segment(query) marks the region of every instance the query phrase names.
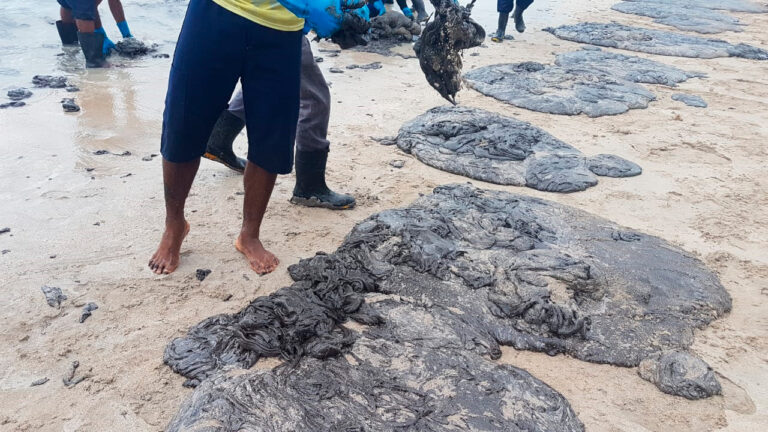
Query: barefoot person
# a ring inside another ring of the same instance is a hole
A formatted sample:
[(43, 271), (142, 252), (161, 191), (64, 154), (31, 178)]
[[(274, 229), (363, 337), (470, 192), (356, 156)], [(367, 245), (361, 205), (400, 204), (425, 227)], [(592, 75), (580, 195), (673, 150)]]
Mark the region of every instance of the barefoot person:
[(179, 265), (181, 245), (190, 228), (184, 216), (184, 205), (212, 129), (239, 79), (242, 83), (244, 103), (247, 115), (249, 147), (244, 179), (245, 192), (242, 229), (234, 245), (248, 260), (252, 269), (260, 274), (270, 273), (278, 266), (278, 259), (264, 247), (260, 240), (260, 227), (278, 174), (287, 174), (292, 170), (293, 150), (299, 106), (302, 29), (306, 26), (315, 30), (320, 37), (328, 37), (341, 27), (342, 7), (340, 0), (262, 0), (253, 3), (249, 0), (191, 0), (177, 44), (171, 69), (164, 113), (161, 146), (166, 213), (165, 230), (157, 250), (149, 261), (150, 270), (158, 274), (172, 273)]
[(490, 39), (495, 42), (502, 42), (505, 38), (508, 19), (514, 8), (513, 18), (515, 23), (516, 30), (520, 33), (524, 32), (526, 28), (523, 17), (523, 13), (533, 2), (533, 0), (497, 0), (497, 11), (499, 12), (498, 25), (496, 34)]
[[(297, 128), (295, 162), (296, 180), (291, 203), (313, 207), (322, 207), (336, 210), (353, 208), (356, 200), (351, 196), (334, 192), (327, 187), (325, 180), (326, 166), (330, 143), (327, 138), (331, 104), (329, 87), (314, 58), (309, 41), (305, 36), (302, 43), (300, 110)], [(246, 125), (246, 113), (242, 91), (238, 91), (230, 102), (229, 107), (221, 113), (208, 142), (204, 157), (222, 163), (235, 171), (244, 172), (246, 161), (237, 157), (233, 151), (233, 141)]]

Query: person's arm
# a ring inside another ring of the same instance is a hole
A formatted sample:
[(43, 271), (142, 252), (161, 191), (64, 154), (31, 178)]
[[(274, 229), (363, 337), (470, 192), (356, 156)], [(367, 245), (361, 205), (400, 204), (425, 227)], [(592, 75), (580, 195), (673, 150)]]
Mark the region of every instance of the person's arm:
[(122, 4), (120, 0), (108, 0), (108, 4), (113, 17), (121, 33), (124, 38), (133, 38), (131, 32), (126, 20)]
[(369, 10), (369, 14), (371, 18), (383, 15), (386, 11), (384, 4), (382, 0), (368, 0), (367, 6)]
[(406, 0), (397, 0), (397, 3), (404, 15), (409, 18), (413, 18), (413, 14), (412, 10), (408, 7)]
[(113, 17), (117, 23), (122, 22), (126, 20), (122, 4), (120, 0), (108, 0), (108, 4)]
[(296, 16), (304, 19), (306, 23), (306, 27), (315, 31), (319, 37), (327, 38), (340, 29), (342, 24), (344, 13), (353, 11), (360, 8), (365, 5), (366, 0), (276, 0), (282, 5)]

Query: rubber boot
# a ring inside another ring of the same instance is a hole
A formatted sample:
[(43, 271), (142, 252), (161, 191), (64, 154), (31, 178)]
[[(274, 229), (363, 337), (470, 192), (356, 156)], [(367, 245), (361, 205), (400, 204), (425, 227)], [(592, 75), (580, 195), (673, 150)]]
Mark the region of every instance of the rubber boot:
[(68, 23), (59, 20), (55, 22), (61, 40), (63, 45), (74, 45), (78, 43), (78, 33), (76, 25), (74, 22)]
[(506, 28), (508, 20), (508, 14), (504, 13), (499, 13), (498, 24), (496, 34), (490, 39), (494, 42), (498, 42), (498, 43), (502, 42), (506, 38), (505, 34), (506, 32)]
[(233, 150), (233, 143), (238, 134), (242, 131), (245, 126), (244, 121), (227, 110), (224, 110), (215, 124), (207, 143), (206, 152), (203, 157), (213, 161), (221, 163), (231, 169), (243, 173), (245, 169), (247, 161), (236, 156)]
[(101, 33), (104, 37), (104, 41), (102, 49), (105, 56), (111, 55), (112, 50), (116, 50), (116, 46), (114, 42), (111, 41), (107, 35), (105, 29), (102, 27), (98, 27), (100, 28), (95, 29), (95, 33)]
[(103, 51), (104, 35), (99, 33), (86, 33), (78, 32), (77, 34), (80, 45), (86, 60), (86, 68), (94, 68), (103, 67), (105, 62), (105, 56)]
[(526, 26), (523, 17), (523, 12), (516, 8), (513, 14), (516, 29), (519, 33), (523, 33), (526, 29)]
[(423, 0), (411, 0), (417, 16), (417, 22), (421, 22), (425, 21), (429, 18), (429, 14), (426, 12), (425, 5)]
[(350, 209), (354, 207), (356, 202), (352, 196), (331, 191), (327, 186), (325, 180), (325, 175), (328, 151), (296, 151), (295, 165), (296, 169), (296, 183), (290, 203), (311, 207), (319, 207), (336, 210)]

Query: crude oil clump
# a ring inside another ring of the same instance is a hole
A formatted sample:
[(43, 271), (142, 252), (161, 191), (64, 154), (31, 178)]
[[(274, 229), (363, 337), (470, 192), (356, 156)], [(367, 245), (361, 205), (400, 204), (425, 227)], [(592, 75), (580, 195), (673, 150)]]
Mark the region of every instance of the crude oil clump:
[(414, 44), (414, 49), (419, 59), (421, 68), (429, 84), (434, 88), (446, 99), (455, 105), (455, 96), (461, 87), (461, 73), (462, 67), (461, 54), (463, 50), (481, 45), (486, 36), (483, 27), (469, 17), (476, 0), (472, 0), (466, 7), (454, 4), (452, 0), (430, 0), (435, 8), (434, 18), (429, 21), (422, 32), (422, 37)]

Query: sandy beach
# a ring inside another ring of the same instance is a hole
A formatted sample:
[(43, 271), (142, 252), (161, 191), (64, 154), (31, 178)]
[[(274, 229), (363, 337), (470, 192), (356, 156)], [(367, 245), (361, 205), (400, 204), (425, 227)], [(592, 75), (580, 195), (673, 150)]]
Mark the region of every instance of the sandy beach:
[[(252, 300), (291, 283), (286, 267), (319, 251), (333, 251), (356, 223), (376, 212), (406, 205), (441, 184), (468, 182), (466, 178), (440, 171), (372, 138), (396, 135), (400, 125), (430, 108), (447, 104), (425, 81), (417, 60), (347, 50), (332, 58), (318, 50), (338, 48), (326, 41), (312, 44), (323, 70), (381, 61), (382, 69), (327, 73), (333, 100), (330, 132), (329, 185), (357, 197), (356, 209), (339, 212), (290, 205), (294, 176), (279, 176), (262, 230), (265, 244), (282, 262), (276, 272), (259, 278), (232, 245), (240, 229), (243, 192), (242, 177), (218, 164), (203, 161), (186, 207), (191, 231), (183, 246), (181, 266), (172, 275), (156, 276), (146, 266), (162, 232), (164, 212), (159, 140), (170, 59), (125, 60), (120, 67), (65, 72), (81, 91), (74, 94), (81, 112), (64, 114), (58, 100), (71, 96), (60, 90), (38, 89), (25, 107), (0, 110), (0, 227), (12, 230), (0, 236), (0, 431), (162, 431), (191, 390), (162, 362), (165, 344), (208, 316), (238, 311)], [(708, 75), (673, 88), (648, 85), (659, 97), (646, 108), (608, 117), (558, 116), (520, 109), (465, 88), (457, 98), (460, 105), (481, 108), (532, 123), (587, 154), (613, 153), (642, 165), (643, 175), (627, 179), (600, 178), (599, 185), (580, 193), (560, 194), (472, 181), (477, 186), (539, 197), (581, 209), (628, 227), (660, 237), (698, 256), (721, 280), (733, 299), (733, 312), (697, 333), (693, 351), (713, 367), (723, 386), (723, 395), (697, 401), (666, 395), (631, 369), (505, 348), (501, 360), (528, 371), (565, 396), (589, 431), (760, 431), (768, 425), (768, 113), (768, 62), (732, 58), (702, 59), (657, 56), (610, 49)], [(465, 51), (464, 71), (489, 64), (534, 61), (551, 64), (556, 54), (576, 50), (582, 45), (561, 40), (541, 30), (545, 27), (584, 21), (613, 22), (669, 30), (647, 18), (611, 11), (614, 0), (567, 2), (537, 0), (526, 15), (529, 30), (512, 40)], [(55, 30), (44, 21), (56, 17), (56, 4), (48, 1), (37, 26), (47, 39), (39, 44), (49, 60), (30, 59), (5, 51), (1, 68), (20, 71), (2, 75), (3, 92), (13, 84), (27, 86), (33, 74), (62, 74), (69, 67), (51, 59), (60, 48)], [(743, 32), (718, 34), (718, 38), (768, 49), (768, 14), (734, 14), (746, 25)], [(40, 288), (44, 285), (60, 287), (68, 297), (60, 309), (48, 307)], [(172, 29), (152, 21), (151, 26), (165, 30), (148, 38), (160, 42), (160, 52), (173, 54)], [(475, 15), (489, 33), (495, 29), (495, 6), (485, 0)], [(677, 92), (699, 95), (710, 104), (703, 110), (670, 99)], [(81, 363), (77, 373), (89, 377), (73, 388), (64, 387), (62, 380), (73, 361)], [(169, 2), (164, 22), (183, 18), (183, 3)], [(100, 306), (86, 322), (78, 323), (82, 306), (91, 301)], [(242, 155), (248, 143), (241, 133), (234, 148)], [(202, 283), (195, 278), (196, 269), (213, 270)], [(126, 1), (127, 15), (143, 3)], [(51, 381), (33, 388), (29, 384), (45, 376)], [(139, 38), (145, 33), (138, 19), (133, 25)], [(388, 163), (397, 158), (406, 162), (399, 170)], [(259, 362), (258, 367), (274, 367), (275, 362)]]

